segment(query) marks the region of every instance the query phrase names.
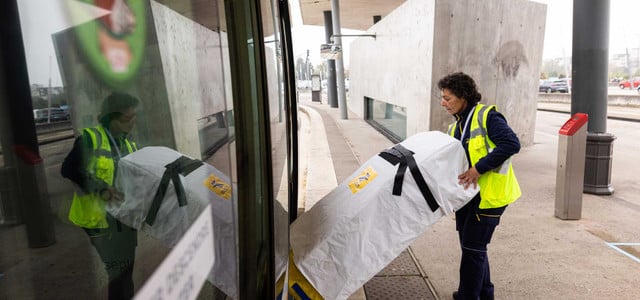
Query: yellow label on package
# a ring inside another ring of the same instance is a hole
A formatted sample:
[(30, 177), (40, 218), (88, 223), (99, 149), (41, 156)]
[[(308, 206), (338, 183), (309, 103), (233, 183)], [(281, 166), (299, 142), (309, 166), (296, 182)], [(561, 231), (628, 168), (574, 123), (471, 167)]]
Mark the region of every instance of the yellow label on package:
[(212, 174), (203, 182), (204, 186), (210, 190), (226, 200), (229, 200), (231, 196), (231, 189), (230, 185), (218, 177), (216, 175)]
[(348, 185), (353, 195), (354, 194), (358, 192), (363, 189), (368, 184), (372, 181), (377, 177), (377, 172), (370, 166), (365, 169), (357, 176), (350, 181)]

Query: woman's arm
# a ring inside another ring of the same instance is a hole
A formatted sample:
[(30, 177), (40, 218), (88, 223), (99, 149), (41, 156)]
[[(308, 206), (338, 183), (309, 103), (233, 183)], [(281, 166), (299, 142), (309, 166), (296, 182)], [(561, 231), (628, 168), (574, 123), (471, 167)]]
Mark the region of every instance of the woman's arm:
[(76, 139), (73, 147), (64, 160), (61, 169), (61, 175), (65, 178), (69, 179), (80, 187), (84, 193), (89, 193), (99, 192), (108, 188), (110, 186), (105, 182), (97, 178), (86, 170), (93, 154), (93, 148), (91, 138), (83, 132), (83, 134)]
[(488, 171), (499, 167), (509, 158), (520, 151), (520, 143), (518, 137), (509, 126), (506, 120), (502, 114), (494, 110), (489, 112), (487, 119), (487, 125), (488, 135), (491, 140), (496, 146), (491, 153), (478, 161), (475, 166), (478, 172), (482, 174)]

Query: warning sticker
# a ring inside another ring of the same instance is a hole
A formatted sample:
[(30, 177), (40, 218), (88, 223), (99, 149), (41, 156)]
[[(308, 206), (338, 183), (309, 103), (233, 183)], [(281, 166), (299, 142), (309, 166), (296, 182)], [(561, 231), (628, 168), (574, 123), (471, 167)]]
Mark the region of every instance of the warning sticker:
[(348, 185), (353, 195), (354, 194), (358, 192), (363, 189), (368, 184), (372, 181), (377, 177), (377, 172), (370, 166), (365, 169), (357, 176), (350, 181)]
[(220, 178), (213, 174), (212, 173), (203, 183), (203, 185), (213, 192), (228, 201), (231, 197), (231, 193), (232, 191), (231, 186)]

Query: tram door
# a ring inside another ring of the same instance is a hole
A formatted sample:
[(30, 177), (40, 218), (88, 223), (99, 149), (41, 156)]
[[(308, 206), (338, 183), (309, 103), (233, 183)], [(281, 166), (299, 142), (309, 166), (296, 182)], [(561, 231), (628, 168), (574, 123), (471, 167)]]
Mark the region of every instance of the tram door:
[[(51, 0), (9, 0), (1, 2), (0, 47), (0, 150), (0, 299), (106, 299), (112, 297), (148, 299), (275, 299), (286, 282), (289, 242), (289, 222), (294, 219), (297, 206), (297, 120), (288, 0)], [(35, 119), (32, 110), (63, 111), (64, 118)]]

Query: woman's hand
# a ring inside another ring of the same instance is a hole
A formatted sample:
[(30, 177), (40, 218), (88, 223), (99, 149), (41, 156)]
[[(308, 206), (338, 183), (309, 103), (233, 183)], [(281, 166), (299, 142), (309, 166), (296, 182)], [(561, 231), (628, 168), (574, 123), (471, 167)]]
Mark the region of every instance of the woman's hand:
[(459, 182), (457, 182), (461, 185), (465, 185), (464, 186), (465, 191), (472, 183), (474, 188), (478, 187), (477, 186), (477, 182), (480, 175), (474, 166), (465, 172), (459, 175), (458, 178)]
[(114, 188), (112, 187), (108, 187), (101, 192), (100, 195), (104, 200), (108, 202), (111, 201), (122, 201), (123, 199), (123, 194)]

